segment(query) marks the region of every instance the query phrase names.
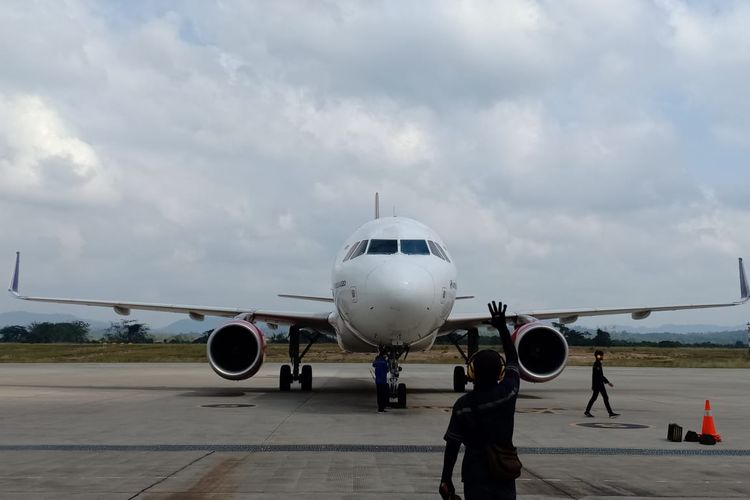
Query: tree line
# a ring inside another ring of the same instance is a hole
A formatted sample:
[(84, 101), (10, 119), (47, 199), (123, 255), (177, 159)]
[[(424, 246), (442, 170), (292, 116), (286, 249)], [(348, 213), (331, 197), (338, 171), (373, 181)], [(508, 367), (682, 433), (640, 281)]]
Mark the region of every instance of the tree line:
[[(638, 341), (614, 339), (610, 333), (602, 329), (597, 329), (595, 333), (574, 330), (564, 324), (552, 322), (553, 326), (559, 330), (566, 340), (569, 346), (612, 347), (661, 347), (665, 348), (684, 347), (723, 347), (746, 348), (747, 344), (739, 340), (732, 344), (720, 344), (708, 341), (700, 342), (683, 342), (671, 340), (655, 341), (646, 340)], [(496, 335), (484, 336), (480, 335), (480, 345), (501, 345), (501, 339)], [(449, 345), (454, 343), (448, 335), (436, 338), (435, 345)]]
[[(62, 323), (40, 322), (31, 324), (27, 327), (16, 325), (0, 328), (0, 343), (84, 343), (97, 342), (146, 344), (155, 342), (148, 325), (132, 320), (122, 320), (118, 322), (112, 322), (101, 339), (90, 339), (90, 325), (82, 321)], [(711, 342), (687, 343), (669, 340), (659, 341), (634, 341), (613, 339), (609, 332), (598, 328), (595, 334), (574, 330), (561, 323), (552, 323), (565, 338), (570, 346), (622, 347), (640, 346), (645, 347), (719, 347), (724, 345)], [(207, 330), (196, 338), (186, 334), (178, 334), (164, 340), (165, 343), (206, 343), (213, 330)], [(267, 343), (280, 343), (284, 344), (288, 342), (287, 334), (279, 332), (266, 337)], [(500, 345), (499, 336), (482, 336), (480, 342), (484, 345)], [(436, 345), (448, 345), (452, 343), (450, 337), (444, 336), (436, 339)], [(332, 343), (336, 341), (328, 336), (322, 336), (316, 342), (321, 343)], [(737, 341), (732, 347), (745, 348), (745, 342)], [(303, 332), (303, 336), (308, 336), (307, 332)]]
[[(693, 343), (668, 340), (658, 341), (637, 341), (613, 339), (608, 331), (597, 329), (595, 335), (588, 332), (581, 332), (572, 329), (563, 324), (553, 322), (553, 324), (563, 335), (570, 346), (620, 347), (662, 347), (666, 348), (683, 347), (726, 347), (726, 345), (706, 341)], [(738, 340), (732, 347), (739, 348), (745, 348), (746, 344)]]
[(123, 320), (119, 322), (112, 322), (105, 332), (101, 340), (91, 340), (90, 335), (90, 325), (82, 321), (78, 321), (63, 323), (41, 322), (31, 324), (27, 327), (18, 325), (8, 326), (0, 329), (0, 343), (80, 343), (99, 342), (122, 343), (153, 343), (154, 339), (150, 334), (150, 329), (146, 324), (131, 320)]

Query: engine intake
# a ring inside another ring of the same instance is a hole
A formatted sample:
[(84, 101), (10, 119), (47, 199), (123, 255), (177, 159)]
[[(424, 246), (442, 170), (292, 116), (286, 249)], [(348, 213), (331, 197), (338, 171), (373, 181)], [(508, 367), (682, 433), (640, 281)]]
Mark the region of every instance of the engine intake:
[(513, 335), (519, 358), (520, 370), (522, 379), (531, 382), (546, 382), (555, 378), (561, 374), (567, 362), (568, 354), (568, 347), (567, 342), (562, 334), (554, 328), (541, 322), (531, 322), (516, 329)]
[(207, 356), (212, 369), (221, 377), (231, 380), (242, 380), (252, 377), (262, 366), (266, 350), (265, 338), (262, 332), (255, 324), (241, 320), (234, 320), (215, 329), (209, 337), (207, 344)]

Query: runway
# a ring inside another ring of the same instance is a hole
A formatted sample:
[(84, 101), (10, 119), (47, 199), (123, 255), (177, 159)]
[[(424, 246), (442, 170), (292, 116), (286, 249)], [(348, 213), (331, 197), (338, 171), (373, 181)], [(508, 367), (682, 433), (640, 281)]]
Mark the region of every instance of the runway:
[[(278, 393), (278, 364), (266, 364), (255, 378), (240, 383), (221, 380), (204, 364), (0, 364), (0, 498), (175, 498), (408, 499), (435, 498), (442, 461), (443, 435), (456, 394), (452, 392), (452, 366), (403, 364), (402, 380), (409, 388), (408, 408), (376, 414), (374, 389), (367, 364), (314, 364), (313, 392)], [(615, 388), (610, 390), (611, 403), (623, 416), (609, 420), (600, 401), (594, 406), (595, 420), (581, 416), (590, 393), (590, 368), (569, 367), (557, 381), (539, 385), (523, 383), (516, 418), (515, 441), (526, 469), (517, 483), (520, 498), (750, 498), (750, 479), (741, 471), (750, 470), (750, 398), (750, 373), (746, 370), (604, 368)], [(666, 441), (667, 423), (677, 422), (686, 430), (700, 431), (705, 399), (710, 399), (722, 443), (713, 446)], [(460, 492), (459, 466), (453, 478)]]

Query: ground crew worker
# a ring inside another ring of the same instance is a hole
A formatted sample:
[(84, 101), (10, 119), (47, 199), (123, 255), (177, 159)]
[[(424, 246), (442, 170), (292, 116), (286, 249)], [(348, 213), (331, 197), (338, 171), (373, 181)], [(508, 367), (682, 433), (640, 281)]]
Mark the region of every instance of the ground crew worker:
[(472, 358), (474, 373), (474, 390), (458, 399), (454, 405), (449, 425), (444, 437), (446, 444), (443, 469), (439, 491), (443, 498), (451, 498), (455, 493), (452, 476), (461, 443), (466, 447), (461, 472), (466, 500), (497, 499), (516, 499), (515, 479), (499, 480), (493, 475), (486, 452), (487, 444), (499, 445), (504, 448), (513, 448), (514, 415), (520, 380), (518, 356), (506, 324), (505, 312), (507, 305), (493, 303), (489, 305), (492, 324), (499, 332), (507, 362), (504, 374), (501, 379), (503, 361), (498, 352), (491, 350), (478, 351)]
[(607, 383), (610, 387), (614, 387), (612, 383), (603, 375), (602, 361), (604, 356), (604, 352), (600, 350), (595, 350), (595, 361), (592, 367), (592, 389), (593, 393), (587, 405), (584, 416), (594, 418), (590, 411), (600, 392), (601, 393), (606, 408), (611, 418), (619, 416), (620, 414), (613, 411), (610, 405), (608, 396), (605, 385)]
[(379, 353), (372, 364), (374, 368), (377, 394), (377, 402), (378, 412), (384, 412), (389, 400), (389, 393), (387, 380), (388, 368), (388, 363), (381, 353)]

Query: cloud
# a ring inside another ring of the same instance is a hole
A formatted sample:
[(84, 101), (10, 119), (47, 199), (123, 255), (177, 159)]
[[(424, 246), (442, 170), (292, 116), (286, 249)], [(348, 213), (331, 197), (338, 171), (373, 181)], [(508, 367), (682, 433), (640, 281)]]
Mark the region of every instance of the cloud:
[(59, 115), (37, 95), (21, 95), (10, 97), (0, 94), (0, 138), (2, 142), (0, 160), (0, 175), (3, 179), (2, 192), (17, 199), (43, 203), (71, 203), (94, 204), (111, 202), (117, 194), (113, 185), (111, 172), (103, 167), (97, 154), (89, 144), (72, 134)]
[[(501, 296), (519, 307), (605, 306), (734, 298), (736, 257), (750, 248), (746, 158), (750, 109), (745, 101), (748, 9), (743, 3), (649, 2), (608, 3), (578, 0), (569, 2), (436, 2), (428, 10), (416, 2), (327, 2), (308, 4), (233, 2), (183, 4), (55, 2), (0, 9), (0, 222), (10, 236), (0, 243), (2, 254), (24, 251), (29, 282), (42, 292), (156, 301), (281, 308), (299, 306), (274, 298), (277, 292), (327, 294), (333, 256), (351, 231), (371, 217), (373, 192), (381, 192), (382, 213), (415, 217), (441, 233), (459, 266), (461, 291), (485, 298)], [(742, 312), (717, 317), (718, 322), (740, 322)], [(477, 304), (460, 304), (476, 312)]]

